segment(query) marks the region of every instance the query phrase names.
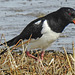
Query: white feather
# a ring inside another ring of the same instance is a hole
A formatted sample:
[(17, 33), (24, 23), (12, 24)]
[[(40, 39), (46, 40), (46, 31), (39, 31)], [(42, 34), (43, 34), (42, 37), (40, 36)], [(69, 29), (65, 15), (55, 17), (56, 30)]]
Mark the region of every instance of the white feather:
[(41, 23), (41, 20), (40, 20), (36, 22), (34, 23), (38, 25)]

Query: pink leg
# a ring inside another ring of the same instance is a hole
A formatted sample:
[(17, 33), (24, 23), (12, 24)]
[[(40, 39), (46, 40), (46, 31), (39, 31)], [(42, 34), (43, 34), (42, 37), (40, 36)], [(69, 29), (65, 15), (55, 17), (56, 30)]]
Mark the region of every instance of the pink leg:
[[(38, 60), (40, 59), (36, 57), (29, 53), (29, 51), (26, 51), (26, 54), (30, 57), (31, 57), (36, 60)], [(46, 51), (42, 51), (41, 54), (41, 59), (42, 61), (45, 53), (45, 52)]]
[(29, 53), (29, 51), (26, 51), (26, 54), (30, 57), (31, 57), (36, 60), (38, 61), (41, 66), (42, 70), (45, 70), (46, 71), (44, 67), (42, 62), (44, 55), (45, 52), (43, 50), (41, 53), (41, 59), (40, 59), (37, 57), (36, 57)]
[(41, 54), (41, 59), (42, 61), (45, 53), (45, 51), (42, 51)]
[(36, 60), (37, 60), (39, 59), (28, 52), (30, 51), (26, 51), (26, 54), (30, 57), (31, 57)]

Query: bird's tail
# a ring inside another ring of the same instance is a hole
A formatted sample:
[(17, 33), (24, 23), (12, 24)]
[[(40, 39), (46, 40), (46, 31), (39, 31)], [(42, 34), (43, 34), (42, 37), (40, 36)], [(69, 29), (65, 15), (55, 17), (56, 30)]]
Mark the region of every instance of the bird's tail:
[(7, 43), (7, 46), (10, 46), (8, 47), (15, 45), (19, 40), (19, 36), (16, 36), (16, 37), (6, 42), (6, 43), (0, 44), (1, 47), (2, 45)]
[[(15, 45), (19, 40), (19, 35), (14, 38), (6, 42), (9, 47)], [(4, 49), (0, 54), (0, 55), (4, 54), (7, 50), (8, 49)], [(6, 44), (4, 43), (2, 44), (0, 44), (1, 47), (3, 44)]]

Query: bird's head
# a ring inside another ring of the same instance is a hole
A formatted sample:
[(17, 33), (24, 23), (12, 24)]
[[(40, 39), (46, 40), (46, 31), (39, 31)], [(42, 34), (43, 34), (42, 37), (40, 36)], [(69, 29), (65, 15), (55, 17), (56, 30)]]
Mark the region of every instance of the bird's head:
[(61, 12), (64, 17), (65, 15), (65, 19), (71, 23), (74, 23), (75, 25), (75, 10), (72, 8), (67, 7), (63, 7), (59, 9)]

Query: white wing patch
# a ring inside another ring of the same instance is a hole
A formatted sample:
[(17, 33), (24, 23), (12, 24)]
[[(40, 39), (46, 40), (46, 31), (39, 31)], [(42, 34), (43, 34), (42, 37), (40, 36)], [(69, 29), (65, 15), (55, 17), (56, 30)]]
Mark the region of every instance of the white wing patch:
[(41, 20), (40, 20), (36, 22), (34, 23), (38, 25), (41, 23)]

